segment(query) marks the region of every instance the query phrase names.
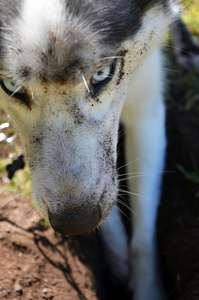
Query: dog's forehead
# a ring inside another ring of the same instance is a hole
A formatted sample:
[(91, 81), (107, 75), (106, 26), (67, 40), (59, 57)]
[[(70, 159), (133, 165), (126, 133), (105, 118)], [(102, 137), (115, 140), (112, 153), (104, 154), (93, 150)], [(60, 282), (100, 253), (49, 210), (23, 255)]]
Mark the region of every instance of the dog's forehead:
[(132, 38), (141, 26), (144, 13), (152, 7), (157, 6), (166, 10), (170, 1), (162, 0), (98, 0), (13, 0), (0, 0), (0, 15), (3, 31), (3, 43), (5, 48), (0, 51), (6, 61), (5, 65), (10, 66), (12, 76), (17, 79), (29, 79), (37, 77), (43, 80), (64, 81), (69, 79), (74, 80), (80, 78), (83, 71), (85, 76), (95, 71), (100, 62), (104, 57), (114, 55), (121, 44), (127, 39)]

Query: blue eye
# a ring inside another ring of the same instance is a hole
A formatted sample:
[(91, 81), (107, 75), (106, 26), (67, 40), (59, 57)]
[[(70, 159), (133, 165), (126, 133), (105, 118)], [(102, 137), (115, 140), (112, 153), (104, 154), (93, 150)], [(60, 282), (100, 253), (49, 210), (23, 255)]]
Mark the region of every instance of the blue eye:
[(24, 94), (25, 92), (23, 86), (17, 84), (10, 79), (6, 79), (8, 78), (4, 79), (3, 78), (2, 82), (4, 85), (4, 86), (8, 91), (9, 92), (14, 95), (15, 94)]
[(0, 84), (5, 93), (7, 93), (10, 97), (10, 101), (22, 104), (31, 109), (31, 102), (29, 97), (27, 93), (26, 95), (26, 91), (25, 88), (21, 85), (15, 82), (11, 79), (7, 78), (0, 78)]
[(93, 85), (96, 85), (105, 81), (108, 79), (111, 79), (113, 74), (112, 74), (111, 70), (112, 72), (112, 68), (111, 66), (107, 66), (102, 69), (96, 72), (92, 78), (91, 81)]

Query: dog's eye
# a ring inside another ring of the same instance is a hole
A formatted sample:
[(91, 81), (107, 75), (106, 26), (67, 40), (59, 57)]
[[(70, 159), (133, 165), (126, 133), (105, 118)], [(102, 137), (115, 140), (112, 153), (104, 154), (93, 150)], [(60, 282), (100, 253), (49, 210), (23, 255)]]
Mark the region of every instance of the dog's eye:
[(94, 75), (91, 80), (92, 84), (95, 85), (96, 85), (105, 81), (108, 79), (110, 79), (112, 74), (111, 73), (112, 67), (110, 66), (106, 66), (106, 67), (101, 70), (100, 70), (94, 74)]
[(20, 94), (24, 94), (25, 92), (24, 88), (23, 87), (23, 86), (17, 84), (11, 80), (9, 79), (3, 79), (2, 81), (4, 86), (11, 95)]
[(110, 81), (113, 77), (115, 70), (115, 63), (111, 63), (113, 64), (106, 66), (103, 68), (97, 71), (91, 79), (90, 83), (91, 85), (93, 94), (95, 94), (99, 92), (104, 85)]
[(1, 79), (0, 77), (0, 84), (2, 88), (9, 96), (15, 98), (12, 100), (18, 100), (17, 102), (22, 104), (30, 108), (31, 103), (29, 98), (27, 94), (26, 93), (25, 88), (21, 85), (18, 84), (12, 80), (7, 78)]

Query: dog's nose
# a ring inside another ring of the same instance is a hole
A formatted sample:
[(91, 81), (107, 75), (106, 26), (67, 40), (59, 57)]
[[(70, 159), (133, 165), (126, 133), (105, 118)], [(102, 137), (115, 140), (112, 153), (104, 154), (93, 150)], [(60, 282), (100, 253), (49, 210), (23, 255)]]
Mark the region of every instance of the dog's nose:
[(92, 230), (96, 228), (99, 224), (101, 220), (100, 211), (98, 207), (91, 212), (84, 214), (86, 213), (59, 213), (57, 214), (49, 212), (49, 220), (51, 225), (54, 230), (62, 234), (69, 235), (78, 235), (83, 234)]

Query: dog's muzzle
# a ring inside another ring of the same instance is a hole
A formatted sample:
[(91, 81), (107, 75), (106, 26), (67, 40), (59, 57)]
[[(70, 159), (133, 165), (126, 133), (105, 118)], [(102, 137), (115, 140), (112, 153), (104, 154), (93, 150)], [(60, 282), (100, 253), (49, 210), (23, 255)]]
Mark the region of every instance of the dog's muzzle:
[(101, 216), (99, 207), (97, 206), (96, 208), (91, 211), (85, 212), (62, 213), (58, 213), (54, 214), (49, 211), (49, 220), (51, 225), (54, 230), (62, 234), (69, 235), (77, 235), (92, 231), (94, 229), (98, 226), (101, 220)]

